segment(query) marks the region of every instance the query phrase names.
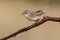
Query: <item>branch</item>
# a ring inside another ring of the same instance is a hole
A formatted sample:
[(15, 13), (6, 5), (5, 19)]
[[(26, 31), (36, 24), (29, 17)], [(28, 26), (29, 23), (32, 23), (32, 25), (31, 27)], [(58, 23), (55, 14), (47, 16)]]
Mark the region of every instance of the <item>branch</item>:
[(27, 31), (40, 25), (46, 22), (47, 21), (49, 21), (60, 22), (60, 17), (54, 17), (44, 16), (42, 20), (40, 22), (32, 24), (33, 25), (28, 26), (25, 28), (23, 28), (14, 33), (11, 34), (7, 36), (0, 39), (1, 40), (6, 40), (15, 36), (19, 34)]

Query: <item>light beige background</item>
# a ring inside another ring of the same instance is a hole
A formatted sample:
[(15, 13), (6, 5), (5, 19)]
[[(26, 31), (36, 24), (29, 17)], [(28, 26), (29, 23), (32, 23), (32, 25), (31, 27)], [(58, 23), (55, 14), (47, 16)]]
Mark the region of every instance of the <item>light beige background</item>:
[[(30, 10), (35, 11), (41, 9), (47, 5), (48, 5), (49, 1), (49, 0), (0, 0), (0, 38), (7, 36), (10, 34), (15, 32), (22, 28), (26, 27), (34, 23), (29, 21), (25, 18), (25, 17), (20, 14), (25, 10)], [(50, 22), (47, 22), (41, 25), (26, 32), (20, 34), (15, 37), (10, 38), (9, 40), (60, 40), (60, 23), (58, 22), (54, 22), (48, 21)], [(58, 0), (50, 6), (46, 11), (46, 15), (56, 17), (60, 17), (60, 4), (59, 3), (60, 1)], [(53, 0), (50, 0), (51, 1)]]

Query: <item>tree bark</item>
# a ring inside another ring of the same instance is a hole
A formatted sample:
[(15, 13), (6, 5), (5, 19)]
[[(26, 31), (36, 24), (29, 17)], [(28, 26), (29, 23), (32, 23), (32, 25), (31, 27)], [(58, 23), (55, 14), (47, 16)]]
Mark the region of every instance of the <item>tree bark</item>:
[(47, 21), (49, 21), (60, 22), (60, 17), (54, 17), (44, 16), (42, 20), (37, 23), (38, 22), (33, 23), (32, 25), (28, 26), (25, 28), (23, 28), (14, 33), (11, 34), (7, 36), (0, 39), (1, 40), (6, 40), (15, 36), (19, 34), (27, 31), (31, 29), (39, 26), (40, 25), (41, 25)]

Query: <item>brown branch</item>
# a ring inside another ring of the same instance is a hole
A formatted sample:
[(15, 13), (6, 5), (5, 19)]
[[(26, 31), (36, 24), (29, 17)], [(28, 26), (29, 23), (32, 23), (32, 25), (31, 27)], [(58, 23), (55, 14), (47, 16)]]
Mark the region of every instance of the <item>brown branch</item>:
[(1, 40), (6, 40), (19, 34), (27, 31), (40, 25), (47, 21), (51, 21), (60, 22), (60, 17), (54, 17), (44, 16), (42, 20), (40, 22), (36, 23), (33, 24), (25, 28), (23, 28), (14, 33), (11, 34), (7, 36), (0, 39)]

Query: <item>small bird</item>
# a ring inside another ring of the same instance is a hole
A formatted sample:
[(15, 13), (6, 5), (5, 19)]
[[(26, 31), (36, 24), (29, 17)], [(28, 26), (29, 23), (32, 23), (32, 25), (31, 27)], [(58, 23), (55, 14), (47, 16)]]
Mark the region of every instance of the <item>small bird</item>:
[(39, 10), (35, 12), (27, 10), (26, 10), (21, 14), (24, 15), (29, 21), (33, 21), (38, 22), (40, 19), (41, 21), (41, 17), (39, 20), (39, 15), (40, 17), (44, 14), (46, 13), (42, 11), (44, 10)]
[(32, 11), (26, 10), (21, 14), (24, 15), (29, 21), (33, 21), (38, 22), (42, 20), (44, 15), (46, 12), (45, 13), (46, 9), (55, 1), (51, 1), (53, 2), (49, 3), (49, 5), (48, 5), (44, 8), (42, 10), (38, 10), (34, 12)]

